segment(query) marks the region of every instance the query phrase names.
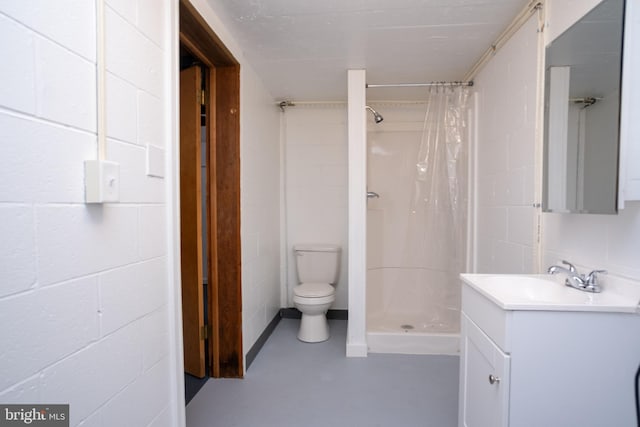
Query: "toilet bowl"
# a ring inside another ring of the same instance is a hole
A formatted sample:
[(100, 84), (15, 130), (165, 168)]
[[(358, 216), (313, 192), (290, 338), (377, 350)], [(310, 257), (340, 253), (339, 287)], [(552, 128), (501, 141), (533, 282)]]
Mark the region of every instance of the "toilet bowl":
[(293, 304), (302, 314), (297, 338), (304, 342), (321, 342), (327, 340), (330, 334), (326, 313), (336, 299), (335, 288), (331, 285), (337, 282), (338, 277), (340, 254), (340, 247), (335, 245), (309, 244), (311, 245), (295, 245), (294, 250), (296, 257), (297, 274), (300, 284), (293, 289)]
[(330, 336), (329, 328), (326, 316), (328, 310), (335, 300), (335, 289), (327, 283), (305, 283), (295, 287), (293, 301), (295, 306), (302, 314), (299, 330), (297, 336), (299, 340), (306, 342), (319, 342), (326, 341)]

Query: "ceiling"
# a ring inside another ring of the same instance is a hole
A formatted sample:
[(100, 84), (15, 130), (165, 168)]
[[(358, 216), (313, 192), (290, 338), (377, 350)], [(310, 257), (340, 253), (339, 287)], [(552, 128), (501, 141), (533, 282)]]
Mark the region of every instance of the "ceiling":
[[(225, 22), (230, 32), (243, 49), (243, 54), (262, 79), (275, 100), (316, 101), (336, 101), (347, 100), (346, 69), (367, 69), (367, 83), (379, 84), (461, 80), (465, 74), (525, 5), (528, 0), (207, 0), (211, 6)], [(371, 89), (367, 93), (368, 99), (377, 100), (418, 99), (425, 89)]]

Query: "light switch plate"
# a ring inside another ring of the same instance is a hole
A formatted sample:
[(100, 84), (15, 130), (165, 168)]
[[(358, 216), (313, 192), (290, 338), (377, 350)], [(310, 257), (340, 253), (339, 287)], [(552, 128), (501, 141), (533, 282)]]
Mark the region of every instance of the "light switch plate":
[(115, 162), (103, 160), (87, 160), (85, 163), (85, 203), (94, 203), (115, 202), (119, 201), (119, 188), (120, 184), (119, 173), (119, 164)]
[(165, 153), (164, 149), (148, 144), (146, 148), (146, 174), (149, 176), (163, 178), (165, 174), (164, 169), (165, 157)]

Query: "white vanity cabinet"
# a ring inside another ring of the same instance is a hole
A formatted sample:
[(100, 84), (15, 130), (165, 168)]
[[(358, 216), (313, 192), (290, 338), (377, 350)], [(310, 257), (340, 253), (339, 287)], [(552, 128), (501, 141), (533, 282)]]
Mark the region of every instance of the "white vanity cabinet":
[(528, 304), (510, 304), (517, 292), (496, 297), (494, 288), (484, 288), (474, 279), (487, 275), (463, 275), (459, 418), (459, 427), (559, 427), (578, 426), (582, 427), (635, 426), (634, 376), (640, 364), (640, 317), (636, 312), (638, 303), (611, 313), (612, 306), (604, 307), (593, 302), (593, 294), (585, 296), (589, 310), (579, 306), (571, 307), (551, 302), (535, 301)]
[(463, 315), (462, 320), (462, 347), (461, 369), (464, 391), (464, 399), (463, 426), (472, 427), (492, 426), (501, 427), (508, 425), (509, 378), (510, 356), (506, 354), (472, 321), (467, 317)]

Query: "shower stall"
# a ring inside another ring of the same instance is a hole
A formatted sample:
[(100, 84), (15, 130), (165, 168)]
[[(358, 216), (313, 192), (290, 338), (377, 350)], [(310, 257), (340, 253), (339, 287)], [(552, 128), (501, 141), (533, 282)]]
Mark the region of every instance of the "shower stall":
[(468, 89), (463, 87), (433, 87), (422, 102), (371, 103), (375, 117), (367, 116), (367, 178), (366, 339), (369, 352), (417, 354), (457, 354), (459, 349), (460, 309), (460, 288), (459, 275), (466, 267), (468, 160)]

